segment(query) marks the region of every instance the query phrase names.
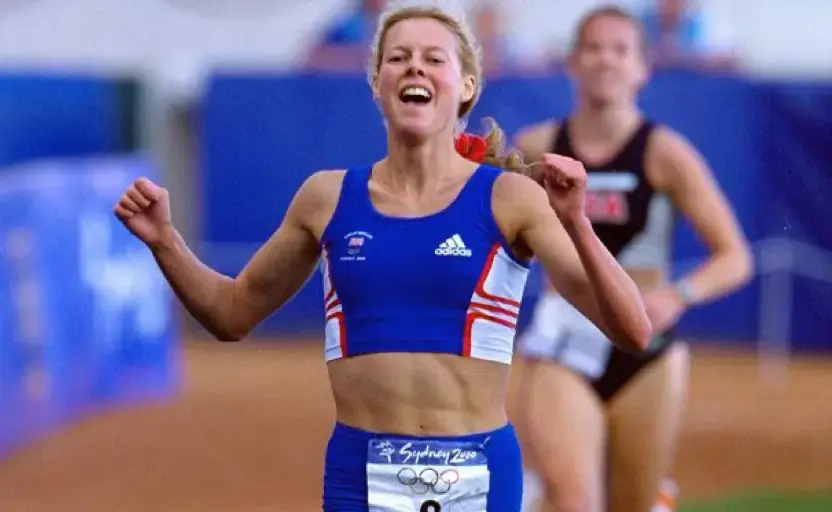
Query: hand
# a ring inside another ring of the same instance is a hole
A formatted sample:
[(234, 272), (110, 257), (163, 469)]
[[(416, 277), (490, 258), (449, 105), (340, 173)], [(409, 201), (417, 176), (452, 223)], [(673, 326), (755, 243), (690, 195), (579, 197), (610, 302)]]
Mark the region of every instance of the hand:
[(125, 191), (114, 208), (115, 215), (136, 237), (151, 247), (159, 243), (165, 233), (172, 229), (168, 191), (146, 178), (139, 178)]
[(680, 317), (684, 314), (687, 309), (686, 303), (675, 289), (670, 286), (668, 286), (648, 291), (643, 293), (643, 300), (647, 314), (651, 322), (654, 332), (658, 334), (668, 330), (676, 325)]
[(583, 165), (578, 161), (564, 156), (553, 154), (545, 154), (531, 166), (531, 177), (543, 186), (547, 193), (550, 204), (562, 222), (574, 222), (585, 217), (585, 195), (588, 178)]

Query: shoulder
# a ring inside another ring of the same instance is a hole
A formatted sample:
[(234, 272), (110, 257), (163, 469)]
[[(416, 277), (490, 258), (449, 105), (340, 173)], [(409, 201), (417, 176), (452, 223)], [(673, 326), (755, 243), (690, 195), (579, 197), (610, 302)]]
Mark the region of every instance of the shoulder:
[(515, 143), (518, 149), (529, 159), (534, 159), (549, 150), (560, 129), (559, 121), (549, 120), (527, 126), (519, 130), (515, 137)]
[(516, 138), (519, 142), (521, 140), (530, 141), (541, 141), (545, 139), (547, 143), (552, 141), (560, 126), (558, 121), (549, 119), (545, 121), (525, 126), (518, 131)]
[(307, 177), (295, 195), (286, 218), (291, 219), (318, 235), (322, 233), (323, 227), (327, 224), (334, 213), (339, 199), (342, 184), (347, 171), (343, 170), (320, 170)]
[(665, 125), (657, 125), (651, 133), (646, 152), (646, 169), (650, 180), (656, 188), (661, 189), (669, 187), (675, 179), (679, 177), (680, 173), (703, 171), (707, 169), (704, 158), (687, 137), (675, 130)]
[(514, 233), (526, 227), (530, 220), (554, 213), (549, 204), (545, 190), (536, 182), (529, 177), (518, 173), (504, 171), (497, 178), (494, 185), (492, 201), (494, 215), (498, 223), (505, 228), (507, 232)]
[(348, 171), (344, 169), (340, 169), (336, 170), (319, 170), (311, 174), (304, 182), (303, 187), (307, 187), (309, 190), (324, 191), (333, 188), (339, 188), (343, 181), (344, 177)]
[(545, 192), (541, 186), (528, 176), (519, 173), (506, 171), (501, 171), (495, 180), (494, 189), (494, 195), (495, 199), (512, 203), (521, 202), (525, 199), (541, 196), (545, 198)]
[(666, 125), (656, 122), (650, 136), (648, 150), (659, 155), (665, 155), (674, 153), (681, 149), (690, 151), (695, 149), (691, 142), (681, 133)]
[(529, 243), (534, 237), (533, 233), (556, 233), (560, 222), (551, 206), (546, 192), (543, 187), (531, 178), (521, 174), (509, 172), (503, 172), (498, 178), (494, 187), (492, 205), (494, 218), (504, 237), (510, 243), (515, 254), (520, 258), (526, 260), (534, 256), (534, 251)]
[(314, 205), (319, 206), (326, 202), (337, 201), (347, 170), (320, 170), (315, 172), (306, 178), (296, 194), (295, 198), (296, 202), (306, 205)]

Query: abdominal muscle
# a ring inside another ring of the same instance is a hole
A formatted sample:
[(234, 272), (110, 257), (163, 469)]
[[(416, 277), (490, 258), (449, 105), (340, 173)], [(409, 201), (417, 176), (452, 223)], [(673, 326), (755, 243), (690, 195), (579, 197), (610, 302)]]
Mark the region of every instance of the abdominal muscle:
[(336, 407), (336, 419), (343, 424), (375, 432), (410, 435), (461, 435), (494, 430), (507, 423), (505, 408), (510, 365), (446, 354), (420, 353), (377, 353), (336, 360), (327, 364)]

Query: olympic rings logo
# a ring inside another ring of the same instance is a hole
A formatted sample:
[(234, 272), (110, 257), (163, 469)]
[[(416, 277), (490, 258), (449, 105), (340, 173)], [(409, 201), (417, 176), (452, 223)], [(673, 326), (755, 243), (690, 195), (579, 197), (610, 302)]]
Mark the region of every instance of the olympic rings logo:
[(446, 469), (440, 473), (436, 469), (430, 468), (426, 468), (417, 474), (415, 470), (410, 468), (402, 468), (397, 475), (397, 479), (401, 485), (408, 486), (413, 493), (419, 495), (425, 494), (429, 491), (439, 495), (446, 494), (451, 491), (452, 486), (459, 481), (459, 475), (457, 471), (453, 469)]

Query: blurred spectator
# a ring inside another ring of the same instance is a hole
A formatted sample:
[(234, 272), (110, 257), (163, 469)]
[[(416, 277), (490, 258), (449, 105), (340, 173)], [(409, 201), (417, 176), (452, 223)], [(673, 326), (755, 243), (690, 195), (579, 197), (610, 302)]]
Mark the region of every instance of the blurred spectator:
[(329, 69), (359, 69), (365, 66), (375, 32), (379, 15), (386, 5), (386, 0), (356, 0), (354, 7), (336, 19), (335, 23), (328, 28), (321, 39), (312, 50), (307, 58), (307, 67)]
[[(387, 0), (357, 0), (353, 8), (337, 18), (333, 24), (326, 30), (306, 57), (305, 62), (306, 69), (327, 70), (357, 70), (365, 68), (377, 26), (378, 17), (387, 4)], [(541, 59), (529, 55), (531, 48), (526, 40), (511, 33), (506, 25), (506, 19), (510, 12), (506, 12), (500, 3), (492, 0), (479, 0), (470, 4), (470, 9), (467, 17), (483, 51), (483, 68), (488, 73), (507, 72), (530, 67), (529, 62), (533, 62), (536, 67)]]
[(646, 34), (654, 49), (657, 65), (704, 65), (708, 67), (732, 67), (734, 63), (731, 26), (726, 21), (715, 16), (697, 2), (688, 0), (655, 0), (643, 11), (642, 18)]
[(483, 69), (487, 74), (500, 68), (504, 63), (506, 55), (503, 27), (501, 23), (499, 8), (491, 3), (476, 3), (472, 14), (473, 30), (482, 49), (483, 55)]
[(375, 32), (378, 16), (386, 4), (386, 0), (358, 0), (357, 5), (336, 21), (325, 34), (322, 43), (326, 45), (369, 45)]
[(495, 1), (478, 0), (473, 5), (469, 17), (473, 30), (482, 49), (483, 55), (483, 68), (486, 73), (493, 76), (498, 73), (508, 73), (522, 71), (531, 71), (544, 68), (549, 64), (547, 56), (541, 56), (535, 45), (535, 41), (530, 41), (520, 33), (513, 33), (508, 19), (511, 14), (504, 6)]

